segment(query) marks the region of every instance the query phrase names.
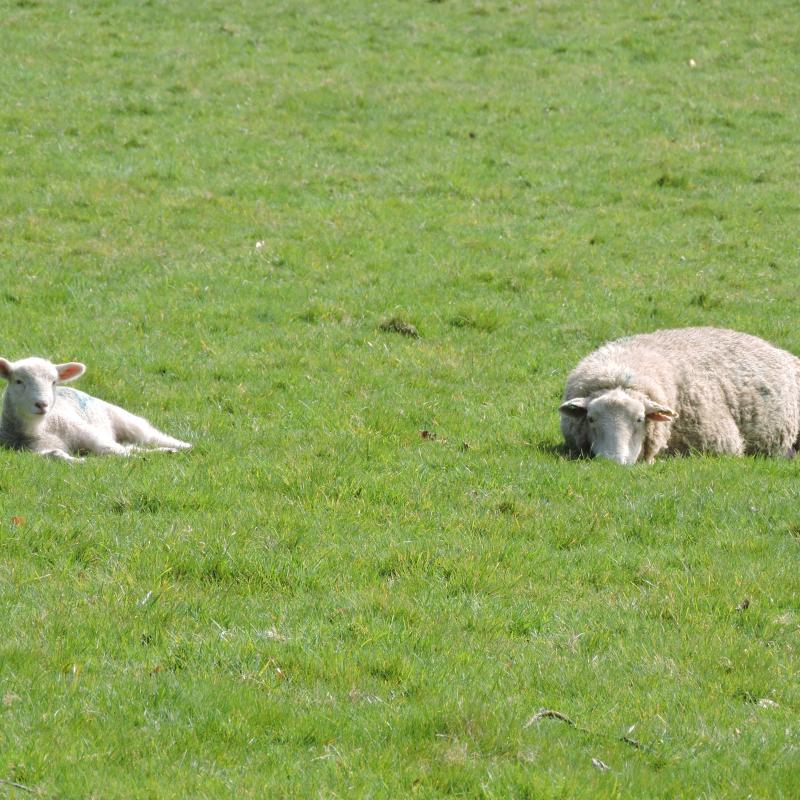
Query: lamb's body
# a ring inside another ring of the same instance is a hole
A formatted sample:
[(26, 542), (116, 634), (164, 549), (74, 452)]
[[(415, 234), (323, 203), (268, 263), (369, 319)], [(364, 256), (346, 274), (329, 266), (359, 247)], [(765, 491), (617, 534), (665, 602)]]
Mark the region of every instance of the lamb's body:
[(0, 358), (0, 376), (8, 380), (0, 423), (0, 444), (13, 449), (25, 449), (69, 461), (76, 461), (74, 454), (81, 453), (127, 455), (136, 450), (147, 448), (171, 452), (188, 449), (191, 445), (159, 431), (145, 419), (88, 394), (56, 384), (79, 377), (85, 369), (81, 363), (55, 365), (43, 359), (30, 358), (13, 363)]
[(734, 455), (750, 454), (785, 455), (795, 449), (800, 431), (800, 359), (756, 337), (734, 331), (707, 327), (665, 330), (610, 342), (582, 360), (568, 378), (564, 398), (573, 402), (579, 413), (573, 413), (568, 402), (562, 405), (562, 430), (567, 445), (574, 450), (588, 452), (593, 444), (586, 412), (581, 412), (574, 398), (592, 400), (621, 390), (625, 396), (647, 405), (648, 400), (669, 414), (648, 414), (639, 460), (651, 461), (659, 452), (682, 453), (694, 450)]

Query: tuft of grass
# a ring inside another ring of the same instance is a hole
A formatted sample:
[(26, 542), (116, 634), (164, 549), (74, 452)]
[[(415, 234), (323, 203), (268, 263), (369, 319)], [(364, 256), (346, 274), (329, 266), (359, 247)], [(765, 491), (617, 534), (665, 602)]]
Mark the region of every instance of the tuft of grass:
[(664, 173), (655, 180), (655, 185), (660, 188), (683, 189), (689, 188), (689, 182), (685, 175), (677, 175), (669, 173)]
[(498, 314), (492, 309), (475, 306), (466, 306), (460, 308), (457, 312), (448, 318), (448, 323), (452, 328), (473, 330), (488, 333), (494, 332), (500, 324), (500, 319)]
[(379, 326), (380, 330), (385, 332), (396, 333), (412, 338), (419, 338), (419, 332), (416, 326), (401, 317), (395, 316), (382, 321)]

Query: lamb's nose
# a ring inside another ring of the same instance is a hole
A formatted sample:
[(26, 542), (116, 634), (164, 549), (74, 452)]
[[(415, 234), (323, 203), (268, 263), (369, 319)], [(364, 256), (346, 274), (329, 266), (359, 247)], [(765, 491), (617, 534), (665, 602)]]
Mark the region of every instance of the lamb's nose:
[(48, 405), (49, 404), (45, 401), (37, 401), (36, 400), (35, 405), (39, 410), (44, 411), (47, 409)]

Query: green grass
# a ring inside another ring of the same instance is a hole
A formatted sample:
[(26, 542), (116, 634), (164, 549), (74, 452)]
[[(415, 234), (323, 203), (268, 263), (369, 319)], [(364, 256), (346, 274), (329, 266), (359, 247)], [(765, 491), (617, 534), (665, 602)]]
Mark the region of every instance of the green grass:
[[(474, 2), (20, 2), (2, 8), (0, 76), (0, 355), (82, 359), (90, 367), (79, 387), (136, 411), (196, 447), (187, 456), (98, 459), (73, 467), (21, 453), (0, 452), (0, 796), (61, 798), (374, 797), (556, 798), (795, 797), (800, 783), (800, 513), (797, 463), (759, 459), (685, 458), (629, 469), (560, 457), (557, 407), (566, 375), (580, 357), (608, 338), (663, 327), (711, 324), (747, 330), (799, 354), (797, 253), (800, 12), (794, 3)], [(575, 721), (534, 717), (544, 707)]]

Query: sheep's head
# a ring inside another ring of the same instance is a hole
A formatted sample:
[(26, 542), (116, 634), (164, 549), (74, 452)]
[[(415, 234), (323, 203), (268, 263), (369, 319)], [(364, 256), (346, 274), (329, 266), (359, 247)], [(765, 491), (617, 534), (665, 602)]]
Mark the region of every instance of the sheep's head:
[(6, 395), (19, 419), (26, 420), (35, 425), (42, 420), (52, 409), (56, 401), (55, 385), (76, 379), (84, 373), (86, 367), (78, 361), (55, 365), (46, 360), (38, 358), (28, 358), (13, 363), (0, 357), (0, 376), (8, 382)]
[(592, 454), (625, 465), (633, 464), (642, 456), (647, 422), (658, 423), (668, 422), (677, 418), (678, 414), (666, 406), (656, 403), (641, 395), (629, 393), (619, 387), (594, 396), (573, 398), (566, 401), (559, 408), (563, 415), (581, 420), (586, 427)]

